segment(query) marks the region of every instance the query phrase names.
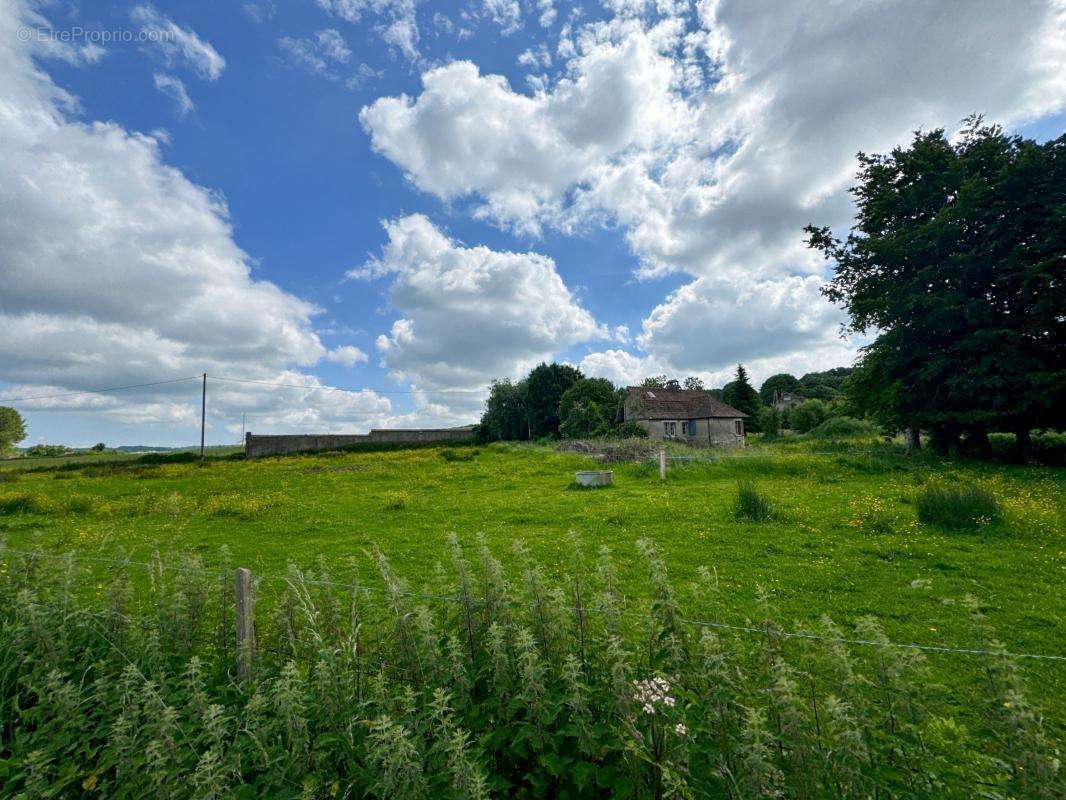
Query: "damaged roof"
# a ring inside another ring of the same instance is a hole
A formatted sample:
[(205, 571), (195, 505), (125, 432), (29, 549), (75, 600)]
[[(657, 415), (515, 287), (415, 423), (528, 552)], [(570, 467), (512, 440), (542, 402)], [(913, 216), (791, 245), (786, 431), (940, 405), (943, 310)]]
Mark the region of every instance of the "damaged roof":
[(746, 418), (748, 415), (722, 402), (705, 390), (667, 390), (655, 388), (627, 387), (626, 407), (628, 412), (627, 418), (653, 420), (667, 419), (671, 420), (713, 418)]

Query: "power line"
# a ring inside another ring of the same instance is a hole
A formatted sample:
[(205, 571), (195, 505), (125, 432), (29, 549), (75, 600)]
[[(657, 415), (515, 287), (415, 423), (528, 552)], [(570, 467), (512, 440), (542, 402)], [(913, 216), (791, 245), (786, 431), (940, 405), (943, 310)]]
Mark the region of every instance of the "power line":
[(1, 402), (21, 402), (34, 400), (49, 399), (102, 393), (170, 384), (200, 379), (200, 375), (146, 383), (104, 388), (89, 390), (82, 390), (56, 394), (21, 397), (0, 397)]
[(217, 375), (211, 375), (211, 381), (225, 381), (229, 383), (253, 383), (262, 386), (276, 386), (280, 388), (295, 389), (306, 389), (330, 391), (372, 391), (377, 395), (481, 395), (485, 393), (485, 389), (380, 389), (369, 386), (365, 386), (361, 388), (343, 388), (339, 386), (327, 386), (323, 385), (311, 386), (299, 383), (276, 383), (272, 381), (257, 381), (250, 378), (222, 378)]

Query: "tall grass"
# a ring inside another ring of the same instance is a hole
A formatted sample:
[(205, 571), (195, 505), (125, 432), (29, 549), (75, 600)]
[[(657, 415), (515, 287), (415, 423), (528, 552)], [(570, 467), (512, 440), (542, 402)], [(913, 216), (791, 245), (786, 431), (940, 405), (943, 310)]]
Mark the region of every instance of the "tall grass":
[(981, 487), (969, 484), (957, 485), (934, 483), (927, 486), (921, 490), (916, 499), (917, 516), (920, 522), (952, 530), (971, 529), (1001, 519), (1002, 513), (999, 503), (991, 492)]
[[(0, 797), (41, 797), (572, 798), (972, 798), (977, 786), (985, 796), (1040, 798), (1063, 796), (1055, 745), (1018, 672), (972, 603), (974, 641), (993, 655), (974, 657), (985, 673), (964, 696), (951, 697), (926, 678), (920, 655), (893, 647), (875, 620), (864, 619), (853, 633), (824, 620), (812, 632), (828, 640), (788, 639), (767, 598), (750, 634), (692, 624), (692, 618), (714, 619), (719, 581), (705, 571), (683, 592), (672, 584), (656, 545), (641, 541), (638, 556), (647, 571), (648, 598), (621, 597), (610, 549), (588, 559), (575, 541), (570, 573), (555, 580), (518, 545), (518, 570), (509, 575), (486, 545), (453, 541), (433, 582), (412, 587), (381, 552), (373, 554), (376, 574), (291, 569), (284, 577), (262, 577), (257, 586), (257, 659), (250, 680), (236, 678), (230, 564), (211, 572), (196, 558), (155, 557), (146, 565), (101, 565), (0, 551)], [(951, 708), (982, 708), (981, 730), (972, 733), (950, 717)], [(851, 635), (872, 644), (854, 648), (840, 640)], [(677, 598), (694, 598), (686, 610)]]
[(769, 498), (759, 490), (755, 484), (749, 481), (742, 481), (738, 484), (734, 507), (734, 515), (737, 520), (756, 522), (762, 522), (772, 520), (775, 514), (773, 505)]

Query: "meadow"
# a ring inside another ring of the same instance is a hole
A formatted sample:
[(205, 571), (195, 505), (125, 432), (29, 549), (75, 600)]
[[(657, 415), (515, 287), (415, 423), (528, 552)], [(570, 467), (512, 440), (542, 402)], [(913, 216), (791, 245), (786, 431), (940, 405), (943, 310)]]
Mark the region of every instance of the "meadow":
[[(1004, 657), (1005, 653), (1063, 655), (1064, 469), (995, 465), (905, 455), (891, 443), (797, 440), (727, 451), (693, 452), (674, 445), (665, 483), (653, 461), (613, 463), (615, 486), (591, 491), (572, 485), (573, 472), (598, 462), (546, 446), (515, 445), (333, 453), (246, 461), (236, 456), (210, 458), (203, 468), (187, 454), (0, 470), (0, 784), (20, 796), (297, 797), (833, 797), (1055, 797), (1062, 790), (1057, 749), (1066, 721), (1066, 661)], [(235, 673), (233, 567), (254, 572), (256, 650), (250, 681)], [(893, 642), (980, 650), (966, 653), (898, 648)]]
[[(722, 622), (742, 623), (754, 615), (760, 590), (766, 592), (783, 619), (810, 623), (825, 615), (845, 624), (868, 614), (880, 620), (892, 640), (968, 646), (962, 598), (974, 596), (1010, 652), (1062, 652), (1066, 599), (1062, 589), (1066, 561), (1066, 469), (942, 462), (929, 455), (909, 458), (892, 445), (800, 442), (749, 448), (735, 455), (714, 453), (709, 461), (673, 461), (663, 484), (653, 463), (614, 463), (615, 487), (584, 492), (571, 487), (572, 473), (593, 463), (588, 458), (528, 444), (312, 455), (258, 460), (209, 459), (206, 465), (131, 460), (6, 472), (0, 479), (0, 532), (10, 547), (145, 561), (153, 553), (198, 553), (210, 567), (225, 546), (233, 563), (265, 576), (281, 576), (289, 566), (372, 573), (370, 551), (376, 547), (388, 556), (397, 572), (417, 584), (430, 580), (452, 533), (470, 549), (479, 534), (509, 569), (514, 567), (516, 541), (550, 574), (562, 574), (572, 560), (571, 531), (591, 558), (603, 544), (615, 553), (623, 593), (646, 594), (646, 571), (634, 543), (644, 537), (658, 544), (672, 579), (683, 587), (705, 566), (717, 576), (723, 595)], [(1002, 517), (969, 530), (953, 530), (918, 522), (915, 500), (924, 485), (975, 485), (987, 488), (1003, 507)], [(1059, 722), (1066, 711), (1066, 667), (1029, 664)], [(772, 519), (760, 522), (737, 520), (733, 509), (741, 481), (755, 486), (775, 508)], [(949, 678), (968, 668), (947, 656), (935, 657)]]

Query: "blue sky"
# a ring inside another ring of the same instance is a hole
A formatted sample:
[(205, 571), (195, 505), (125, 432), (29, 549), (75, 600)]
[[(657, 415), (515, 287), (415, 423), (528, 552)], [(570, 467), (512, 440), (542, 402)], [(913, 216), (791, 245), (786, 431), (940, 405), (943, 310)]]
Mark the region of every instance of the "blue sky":
[[(3, 8), (0, 64), (12, 77), (0, 91), (9, 111), (0, 115), (0, 205), (8, 222), (0, 224), (0, 401), (208, 374), (264, 383), (210, 383), (209, 442), (236, 441), (245, 414), (253, 431), (358, 430), (384, 425), (451, 425), (475, 420), (488, 381), (518, 374), (543, 358), (565, 359), (622, 384), (660, 371), (722, 384), (739, 359), (757, 378), (849, 364), (859, 343), (838, 339), (839, 313), (818, 296), (826, 267), (802, 247), (801, 227), (808, 222), (846, 227), (855, 151), (887, 149), (918, 128), (954, 127), (972, 110), (1038, 139), (1061, 135), (1064, 121), (1064, 11), (1054, 3), (974, 4), (933, 12), (927, 4), (899, 2), (830, 9), (823, 4), (783, 3), (772, 17), (748, 4), (626, 1), (572, 5), (544, 0), (473, 0), (461, 4), (386, 0), (182, 3), (17, 2)], [(198, 438), (198, 385), (191, 381), (113, 393), (12, 402), (26, 414), (33, 442), (186, 444)], [(103, 30), (164, 41), (103, 42)]]

